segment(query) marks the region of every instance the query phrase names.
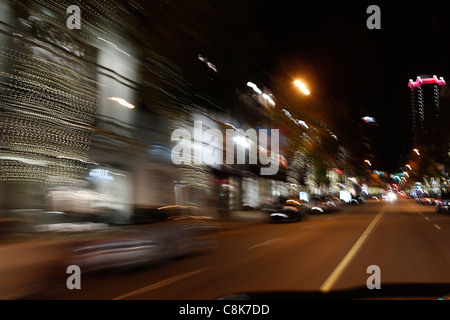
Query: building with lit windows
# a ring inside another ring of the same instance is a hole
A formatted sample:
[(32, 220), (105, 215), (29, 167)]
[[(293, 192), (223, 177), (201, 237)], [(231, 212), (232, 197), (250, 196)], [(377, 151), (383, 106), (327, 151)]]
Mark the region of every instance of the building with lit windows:
[(152, 40), (161, 40), (161, 34), (143, 35), (139, 22), (130, 24), (129, 17), (138, 19), (141, 8), (133, 2), (76, 2), (81, 8), (81, 29), (69, 29), (66, 24), (69, 15), (66, 10), (73, 3), (69, 1), (33, 0), (19, 2), (0, 0), (0, 41), (1, 45), (0, 84), (0, 167), (0, 208), (62, 211), (77, 214), (100, 216), (104, 221), (126, 222), (135, 207), (155, 207), (174, 204), (192, 204), (207, 208), (220, 206), (227, 210), (240, 210), (245, 204), (259, 208), (268, 198), (279, 197), (284, 191), (286, 159), (280, 158), (280, 173), (272, 177), (262, 177), (258, 174), (260, 166), (252, 164), (215, 166), (175, 166), (170, 157), (173, 144), (171, 137), (173, 130), (191, 124), (199, 118), (209, 127), (225, 130), (228, 123), (244, 129), (265, 127), (267, 97), (253, 94), (245, 82), (224, 88), (227, 83), (220, 73), (213, 83), (210, 78), (217, 73), (217, 67), (205, 55), (199, 54), (185, 66), (183, 58), (169, 57), (153, 46)]

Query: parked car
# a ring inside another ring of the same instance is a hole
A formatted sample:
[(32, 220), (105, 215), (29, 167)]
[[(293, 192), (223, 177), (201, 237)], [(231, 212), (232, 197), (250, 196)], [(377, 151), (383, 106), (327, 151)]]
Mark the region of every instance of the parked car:
[(442, 194), (436, 206), (436, 212), (439, 213), (450, 213), (450, 193), (447, 192)]
[[(169, 206), (160, 208), (142, 208), (135, 211), (130, 219), (130, 223), (125, 225), (111, 225), (93, 229), (64, 229), (66, 241), (64, 265), (78, 265), (83, 272), (90, 272), (104, 270), (121, 270), (150, 265), (171, 260), (177, 258), (204, 252), (214, 249), (216, 244), (216, 237), (212, 231), (218, 230), (220, 226), (211, 217), (198, 215), (194, 207), (178, 206)], [(56, 228), (43, 229), (47, 232), (58, 232)], [(66, 237), (69, 230), (70, 238)]]
[(289, 199), (281, 204), (276, 206), (270, 207), (263, 209), (263, 211), (267, 212), (269, 216), (269, 221), (273, 223), (274, 222), (291, 222), (303, 220), (305, 216), (304, 214), (307, 213), (308, 209), (307, 203), (303, 200), (297, 199)]
[(310, 201), (307, 205), (308, 209), (308, 213), (327, 213), (336, 211), (340, 209), (341, 202), (339, 199), (335, 198), (320, 196), (317, 195), (312, 197)]
[(353, 197), (352, 198), (352, 199), (350, 203), (352, 204), (359, 205), (363, 205), (367, 203), (367, 202), (366, 198), (362, 195), (358, 195)]
[(417, 199), (418, 203), (422, 205), (436, 205), (437, 203), (437, 199), (430, 197), (422, 197)]
[(327, 197), (323, 200), (325, 200), (324, 204), (328, 206), (328, 211), (337, 211), (341, 209), (342, 202), (339, 198), (335, 197)]
[(421, 197), (417, 197), (416, 200), (418, 204), (424, 205), (426, 203), (425, 198)]

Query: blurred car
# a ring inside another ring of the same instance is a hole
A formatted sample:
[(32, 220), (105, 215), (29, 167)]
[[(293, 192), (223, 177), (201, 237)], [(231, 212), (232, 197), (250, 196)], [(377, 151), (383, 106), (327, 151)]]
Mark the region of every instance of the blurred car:
[(312, 197), (310, 201), (307, 205), (308, 209), (308, 213), (327, 213), (336, 211), (340, 209), (341, 202), (339, 199), (335, 198), (327, 197), (317, 195)]
[[(352, 198), (352, 199), (350, 203), (352, 204), (359, 205), (363, 205), (367, 203), (367, 202), (366, 198), (362, 195), (358, 195), (353, 197)], [(388, 198), (382, 198), (385, 200)]]
[[(126, 225), (119, 225), (99, 226), (93, 229), (79, 228), (64, 229), (66, 242), (63, 264), (68, 265), (78, 265), (83, 272), (90, 272), (104, 270), (121, 270), (145, 266), (207, 251), (214, 249), (216, 244), (216, 238), (212, 231), (218, 230), (219, 226), (212, 218), (207, 216), (195, 215), (195, 208), (184, 206), (169, 206), (160, 208), (145, 208), (137, 209), (130, 218), (130, 223)], [(58, 232), (62, 229), (46, 228), (45, 232)]]
[(425, 205), (426, 203), (426, 199), (422, 197), (418, 197), (416, 200), (418, 204)]
[(417, 199), (417, 202), (422, 205), (436, 205), (437, 203), (437, 199), (430, 197), (422, 197)]
[(308, 207), (306, 201), (298, 199), (289, 199), (280, 205), (263, 209), (263, 211), (267, 212), (269, 217), (269, 222), (290, 222), (299, 221), (304, 219), (304, 214), (308, 211)]
[(328, 211), (337, 211), (341, 209), (342, 202), (339, 198), (335, 197), (328, 197), (324, 199), (326, 201), (323, 203), (329, 207)]
[(392, 203), (398, 200), (398, 198), (397, 193), (390, 191), (388, 192), (383, 196), (383, 200), (386, 202), (388, 202)]
[(441, 195), (436, 206), (436, 212), (439, 213), (450, 213), (450, 193), (446, 192)]

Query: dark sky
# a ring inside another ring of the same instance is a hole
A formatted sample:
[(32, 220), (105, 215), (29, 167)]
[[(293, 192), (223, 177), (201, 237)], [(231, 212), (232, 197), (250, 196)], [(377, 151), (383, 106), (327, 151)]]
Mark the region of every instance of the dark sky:
[[(365, 116), (374, 116), (378, 122), (379, 139), (382, 143), (378, 155), (380, 170), (398, 171), (400, 153), (410, 148), (410, 96), (407, 81), (419, 75), (435, 75), (449, 78), (450, 47), (450, 1), (337, 1), (247, 0), (150, 0), (145, 2), (150, 18), (143, 22), (152, 30), (150, 43), (173, 52), (181, 58), (181, 62), (195, 60), (195, 55), (200, 52), (211, 60), (223, 73), (228, 71), (233, 83), (256, 80), (268, 88), (292, 84), (290, 77), (299, 77), (307, 83), (314, 97), (346, 101), (350, 121), (343, 123), (349, 135), (356, 135), (360, 119)], [(365, 12), (372, 3), (381, 8), (381, 30), (369, 30), (365, 24), (370, 15)], [(255, 70), (260, 76), (251, 77)], [(187, 54), (189, 47), (192, 54)]]
[[(407, 83), (410, 78), (415, 79), (417, 75), (435, 75), (447, 77), (449, 54), (449, 31), (447, 17), (450, 13), (450, 6), (442, 1), (423, 1), (419, 2), (403, 1), (360, 1), (354, 2), (328, 1), (266, 1), (256, 0), (254, 5), (258, 7), (258, 14), (261, 30), (270, 43), (270, 49), (266, 52), (264, 66), (270, 74), (276, 73), (278, 68), (291, 64), (293, 69), (299, 66), (292, 61), (302, 61), (303, 70), (313, 87), (311, 90), (315, 95), (348, 100), (352, 112), (359, 114), (358, 118), (368, 115), (376, 118), (379, 124), (379, 137), (382, 143), (379, 155), (379, 164), (382, 170), (393, 171), (398, 170), (400, 153), (408, 148), (410, 142), (409, 93)], [(377, 4), (381, 10), (381, 30), (369, 30), (366, 26), (366, 21), (370, 15), (365, 12), (370, 4)]]

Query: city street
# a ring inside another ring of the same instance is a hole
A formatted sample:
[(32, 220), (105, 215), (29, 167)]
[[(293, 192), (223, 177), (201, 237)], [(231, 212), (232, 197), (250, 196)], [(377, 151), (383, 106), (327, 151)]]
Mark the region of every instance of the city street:
[(148, 301), (149, 316), (164, 314), (155, 309), (174, 303), (177, 315), (240, 315), (240, 309), (209, 309), (204, 306), (229, 301), (282, 301), (297, 309), (289, 300), (450, 300), (450, 100), (448, 47), (450, 2), (432, 1), (399, 5), (395, 3), (251, 0), (247, 1), (73, 0), (0, 0), (0, 287), (0, 300), (65, 300)]
[(261, 222), (220, 231), (216, 234), (219, 240), (217, 249), (210, 253), (188, 257), (172, 262), (135, 271), (82, 275), (81, 290), (68, 290), (64, 279), (60, 285), (29, 298), (36, 299), (106, 299), (192, 300), (215, 299), (232, 294), (259, 291), (331, 291), (356, 287), (360, 287), (368, 291), (365, 283), (371, 274), (366, 272), (370, 265), (380, 266), (381, 290), (391, 284), (431, 284), (435, 283), (450, 284), (450, 216), (436, 214), (433, 206), (420, 206), (414, 200), (402, 200), (392, 203), (370, 201), (365, 205), (344, 207), (339, 213), (309, 215), (306, 220), (294, 223), (272, 224)]

